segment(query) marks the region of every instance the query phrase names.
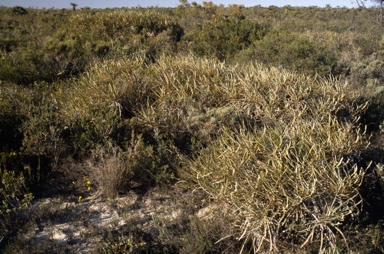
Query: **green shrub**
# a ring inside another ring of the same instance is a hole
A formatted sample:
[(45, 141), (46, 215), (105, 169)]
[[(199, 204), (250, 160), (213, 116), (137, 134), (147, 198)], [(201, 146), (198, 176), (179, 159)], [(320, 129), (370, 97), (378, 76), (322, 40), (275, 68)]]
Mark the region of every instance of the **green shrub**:
[(27, 15), (13, 15), (6, 12), (6, 8), (1, 20), (2, 28), (0, 32), (2, 38), (2, 43), (0, 43), (5, 51), (2, 55), (2, 60), (0, 63), (0, 80), (8, 81), (20, 84), (31, 84), (35, 81), (52, 81), (56, 79), (57, 69), (55, 56), (52, 56), (52, 52), (46, 52), (44, 49), (47, 42), (61, 22), (65, 20), (64, 15), (55, 15), (59, 12), (46, 12), (35, 10), (29, 10)]
[(367, 37), (363, 38), (359, 37), (355, 39), (354, 43), (360, 50), (359, 54), (360, 53), (363, 56), (370, 56), (372, 53), (377, 52), (380, 46), (379, 47), (378, 41), (366, 38)]
[(50, 82), (75, 76), (84, 71), (86, 67), (94, 62), (94, 60), (109, 57), (120, 57), (132, 54), (138, 50), (146, 51), (149, 57), (153, 58), (162, 51), (175, 52), (176, 44), (181, 38), (183, 30), (171, 17), (155, 10), (142, 10), (116, 9), (108, 11), (83, 10), (79, 12), (70, 12), (55, 10), (43, 12), (34, 11), (27, 15), (17, 16), (5, 14), (1, 22), (5, 25), (0, 31), (0, 47), (5, 51), (0, 62), (0, 80), (10, 81), (19, 84), (31, 84), (37, 81), (46, 81)]
[(54, 157), (58, 157), (62, 148), (62, 137), (61, 135), (64, 128), (63, 121), (59, 114), (58, 105), (53, 94), (52, 95), (53, 90), (51, 90), (47, 84), (42, 83), (33, 87), (33, 92), (29, 99), (29, 103), (25, 103), (22, 108), (21, 111), (23, 115), (23, 122), (20, 128), (20, 131), (24, 136), (22, 144), (22, 149), (25, 154), (38, 156), (47, 155)]
[(80, 158), (83, 156), (87, 156), (91, 150), (96, 148), (97, 146), (107, 144), (112, 137), (117, 127), (120, 120), (119, 115), (117, 115), (115, 109), (110, 107), (108, 103), (102, 103), (104, 104), (89, 108), (88, 115), (83, 117), (80, 113), (74, 113), (72, 121), (68, 127), (69, 137), (67, 140), (68, 144), (72, 150), (72, 152), (76, 157)]
[[(25, 183), (25, 179), (22, 173), (18, 173), (6, 169), (3, 164), (4, 160), (2, 152), (1, 156), (0, 167), (0, 201), (1, 199), (0, 208), (0, 242), (9, 234), (16, 231), (22, 220), (20, 220), (20, 212), (28, 208), (31, 201), (33, 197), (31, 193), (28, 192)], [(8, 156), (12, 157), (17, 155), (13, 153)]]
[(350, 69), (350, 74), (348, 77), (352, 86), (356, 89), (357, 93), (359, 93), (362, 100), (369, 101), (369, 105), (367, 110), (362, 117), (361, 122), (367, 126), (369, 131), (380, 131), (382, 124), (384, 120), (383, 102), (384, 86), (384, 79), (382, 74), (383, 68), (383, 61), (375, 60), (368, 63), (360, 62), (354, 63)]
[(0, 84), (0, 151), (17, 151), (21, 146), (22, 134), (18, 130), (21, 126), (23, 115), (22, 117), (21, 108), (23, 103), (28, 96), (28, 92), (24, 89), (13, 84), (3, 83), (5, 84)]
[(60, 124), (60, 118), (57, 114), (57, 108), (46, 86), (34, 86), (33, 88), (21, 87), (10, 84), (1, 88), (1, 101), (0, 105), (1, 109), (0, 120), (1, 148), (0, 152), (4, 154), (11, 153), (17, 154), (17, 160), (4, 158), (0, 162), (5, 169), (16, 175), (23, 174), (24, 183), (27, 188), (36, 195), (40, 191), (48, 172), (57, 165), (58, 159), (64, 149), (61, 140), (61, 135), (62, 127)]
[(275, 30), (266, 34), (261, 40), (257, 41), (248, 49), (241, 53), (246, 55), (248, 59), (256, 59), (264, 63), (282, 67), (312, 75), (316, 74), (325, 75), (331, 74), (336, 64), (336, 58), (334, 54), (325, 47), (310, 41), (305, 36), (284, 30)]
[(1, 61), (0, 66), (0, 80), (4, 80), (18, 84), (30, 84), (38, 80), (52, 81), (52, 77), (53, 73), (50, 71), (50, 67), (44, 62), (44, 57), (41, 51), (37, 48), (32, 47), (25, 48), (6, 55), (5, 61)]
[(360, 87), (363, 85), (365, 85), (369, 87), (375, 87), (382, 86), (384, 83), (384, 77), (383, 73), (384, 67), (384, 61), (377, 60), (373, 60), (375, 61), (372, 61), (367, 64), (363, 62), (354, 63), (351, 68), (350, 71), (350, 77), (349, 77), (355, 85)]
[(230, 60), (235, 54), (241, 50), (248, 48), (251, 43), (262, 38), (267, 30), (266, 26), (244, 19), (244, 17), (226, 17), (213, 15), (211, 19), (207, 20), (201, 27), (195, 27), (194, 32), (188, 35), (185, 40), (190, 41), (190, 48), (197, 56), (212, 56), (216, 57), (220, 60)]

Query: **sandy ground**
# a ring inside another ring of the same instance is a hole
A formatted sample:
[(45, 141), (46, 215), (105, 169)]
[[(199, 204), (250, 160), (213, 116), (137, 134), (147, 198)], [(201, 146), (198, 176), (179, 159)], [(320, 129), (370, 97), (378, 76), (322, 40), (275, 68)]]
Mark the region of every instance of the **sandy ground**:
[(101, 197), (100, 193), (96, 192), (78, 202), (74, 197), (72, 201), (63, 201), (62, 198), (46, 198), (35, 201), (33, 205), (33, 209), (36, 216), (36, 224), (34, 229), (25, 230), (24, 235), (25, 239), (37, 245), (44, 245), (49, 244), (63, 250), (64, 253), (95, 253), (106, 233), (120, 230), (125, 227), (127, 228), (140, 226), (140, 230), (146, 234), (148, 238), (156, 237), (159, 233), (155, 224), (166, 220), (168, 224), (182, 216), (182, 209), (176, 204), (172, 198), (172, 194), (159, 194), (160, 192), (153, 190), (141, 195), (132, 191), (113, 200), (106, 201)]

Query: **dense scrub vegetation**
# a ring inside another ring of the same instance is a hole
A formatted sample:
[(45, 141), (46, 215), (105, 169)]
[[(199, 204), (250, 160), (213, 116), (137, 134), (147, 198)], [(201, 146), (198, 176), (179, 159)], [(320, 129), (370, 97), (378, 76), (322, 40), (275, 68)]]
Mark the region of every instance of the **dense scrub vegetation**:
[(30, 204), (35, 199), (56, 195), (77, 197), (89, 195), (91, 187), (98, 190), (105, 199), (112, 199), (134, 188), (177, 188), (200, 195), (191, 206), (212, 208), (210, 220), (202, 221), (189, 213), (178, 228), (167, 227), (167, 237), (160, 237), (156, 245), (140, 244), (135, 237), (116, 237), (99, 251), (103, 253), (191, 253), (281, 252), (290, 253), (320, 251), (379, 253), (384, 249), (383, 222), (384, 195), (383, 150), (382, 145), (384, 125), (384, 53), (383, 28), (377, 21), (378, 10), (374, 9), (271, 7), (218, 6), (211, 3), (184, 3), (175, 9), (86, 9), (72, 10), (0, 8), (0, 249), (10, 253), (18, 240), (18, 228), (31, 222)]

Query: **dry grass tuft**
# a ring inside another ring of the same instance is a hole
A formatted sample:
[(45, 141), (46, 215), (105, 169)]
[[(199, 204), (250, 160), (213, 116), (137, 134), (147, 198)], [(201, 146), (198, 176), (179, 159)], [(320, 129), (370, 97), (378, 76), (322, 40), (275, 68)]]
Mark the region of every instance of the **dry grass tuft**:
[(93, 155), (87, 162), (87, 172), (93, 182), (96, 182), (99, 189), (105, 198), (114, 198), (119, 194), (127, 191), (135, 184), (143, 184), (150, 181), (149, 172), (153, 158), (153, 152), (152, 148), (144, 145), (141, 135), (136, 135), (132, 132), (132, 139), (122, 148), (112, 144), (100, 147), (94, 151)]

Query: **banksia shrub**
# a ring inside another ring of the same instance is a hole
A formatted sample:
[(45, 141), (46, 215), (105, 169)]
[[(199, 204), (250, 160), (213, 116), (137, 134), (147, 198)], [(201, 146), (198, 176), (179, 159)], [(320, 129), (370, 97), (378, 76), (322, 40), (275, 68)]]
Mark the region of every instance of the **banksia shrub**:
[(69, 85), (62, 83), (61, 88), (57, 93), (59, 106), (61, 115), (70, 133), (70, 142), (75, 152), (81, 151), (85, 153), (91, 149), (95, 149), (99, 145), (109, 142), (109, 139), (115, 135), (119, 123), (121, 123), (122, 118), (132, 116), (132, 110), (139, 104), (145, 103), (147, 94), (145, 85), (141, 86), (142, 82), (139, 72), (141, 71), (144, 64), (144, 59), (138, 58), (134, 60), (106, 61), (95, 64), (77, 79), (72, 79)]
[(360, 150), (364, 144), (364, 136), (356, 125), (357, 115), (363, 107), (353, 107), (353, 100), (344, 93), (346, 86), (336, 80), (316, 80), (280, 69), (263, 67), (259, 65), (237, 72), (233, 77), (238, 85), (233, 87), (232, 98), (237, 98), (228, 102), (239, 112), (257, 120), (254, 125), (245, 124), (223, 129), (221, 135), (193, 158), (185, 159), (185, 176), (192, 179), (218, 203), (224, 202), (229, 206), (235, 222), (229, 225), (238, 232), (237, 237), (244, 241), (244, 247), (250, 242), (255, 251), (263, 250), (274, 251), (281, 250), (282, 242), (296, 244), (302, 247), (312, 244), (322, 249), (330, 245), (335, 245), (338, 238), (344, 237), (341, 227), (349, 219), (359, 214), (361, 201), (359, 194), (359, 187), (362, 182), (365, 171), (347, 158)]
[[(144, 161), (150, 164), (142, 163), (142, 166), (146, 168), (142, 182), (166, 177), (167, 166), (163, 159), (169, 155), (165, 141), (156, 136), (144, 121), (138, 121), (138, 112), (149, 105), (156, 97), (154, 88), (154, 75), (150, 73), (144, 57), (138, 56), (132, 59), (104, 61), (96, 64), (78, 78), (71, 80), (70, 84), (61, 83), (61, 88), (57, 93), (58, 103), (62, 118), (67, 127), (68, 135), (67, 142), (76, 158), (81, 159), (90, 155), (92, 151), (106, 150), (103, 156), (106, 165), (118, 164), (117, 168), (124, 164), (119, 156), (124, 152), (118, 152), (120, 148), (126, 153), (126, 142), (131, 140), (130, 131), (135, 131), (139, 137), (140, 144), (144, 146), (148, 154), (152, 153), (151, 157)], [(132, 177), (137, 178), (136, 172)], [(133, 163), (129, 160), (128, 165)], [(146, 137), (146, 141), (141, 135)]]
[[(254, 248), (259, 250), (267, 245), (270, 251), (278, 249), (279, 241), (283, 240), (296, 241), (303, 246), (313, 241), (319, 242), (320, 250), (325, 244), (336, 243), (336, 234), (343, 234), (339, 227), (349, 216), (356, 216), (359, 210), (358, 187), (362, 180), (363, 172), (357, 165), (353, 165), (339, 157), (328, 158), (327, 149), (322, 147), (313, 140), (319, 127), (311, 123), (299, 125), (293, 130), (276, 127), (266, 127), (254, 132), (226, 132), (220, 139), (204, 150), (198, 158), (191, 162), (189, 169), (194, 171), (196, 183), (218, 201), (224, 201), (230, 205), (236, 221), (233, 226), (239, 230), (239, 237), (247, 242), (252, 242)], [(322, 137), (331, 140), (340, 138), (336, 137)]]
[(145, 85), (141, 87), (142, 82), (140, 73), (143, 69), (145, 64), (145, 58), (139, 57), (132, 60), (128, 59), (124, 60), (109, 60), (96, 63), (77, 79), (73, 79), (66, 84), (62, 83), (62, 89), (58, 92), (59, 102), (61, 106), (61, 111), (63, 118), (70, 122), (76, 117), (90, 117), (92, 109), (97, 107), (104, 103), (113, 111), (118, 115), (122, 114), (125, 109), (128, 113), (132, 113), (132, 107), (135, 107), (136, 103), (144, 103), (147, 93)]
[(167, 57), (162, 57), (155, 64), (150, 65), (146, 71), (147, 75), (147, 81), (151, 83), (151, 98), (145, 106), (140, 108), (136, 111), (135, 115), (139, 121), (140, 128), (152, 133), (158, 133), (162, 136), (174, 141), (175, 145), (182, 150), (194, 149), (190, 147), (194, 141), (206, 143), (220, 132), (220, 126), (240, 121), (231, 105), (228, 104), (233, 94), (228, 94), (228, 90), (233, 85), (230, 81), (235, 69), (218, 61), (213, 60), (201, 59), (192, 55), (187, 56)]
[[(323, 83), (315, 81), (309, 77), (300, 76), (300, 82), (298, 82), (297, 74), (281, 69), (272, 68), (268, 69), (257, 63), (241, 66), (225, 64), (219, 61), (202, 59), (189, 55), (174, 57), (164, 57), (147, 68), (146, 72), (147, 82), (152, 84), (150, 90), (152, 94), (148, 104), (134, 114), (139, 118), (143, 128), (150, 128), (175, 137), (185, 135), (206, 141), (218, 135), (222, 126), (229, 126), (238, 124), (244, 121), (252, 125), (266, 124), (278, 121), (290, 122), (298, 117), (308, 117), (315, 115), (322, 118), (325, 111), (332, 107), (332, 113), (343, 110), (347, 112), (351, 109), (346, 108), (347, 98), (344, 94), (338, 94), (334, 105), (329, 105), (330, 101), (323, 101), (324, 105), (318, 108), (319, 98), (326, 96), (334, 96), (342, 88), (328, 84), (329, 90), (323, 90)], [(313, 84), (309, 87), (307, 83)]]

